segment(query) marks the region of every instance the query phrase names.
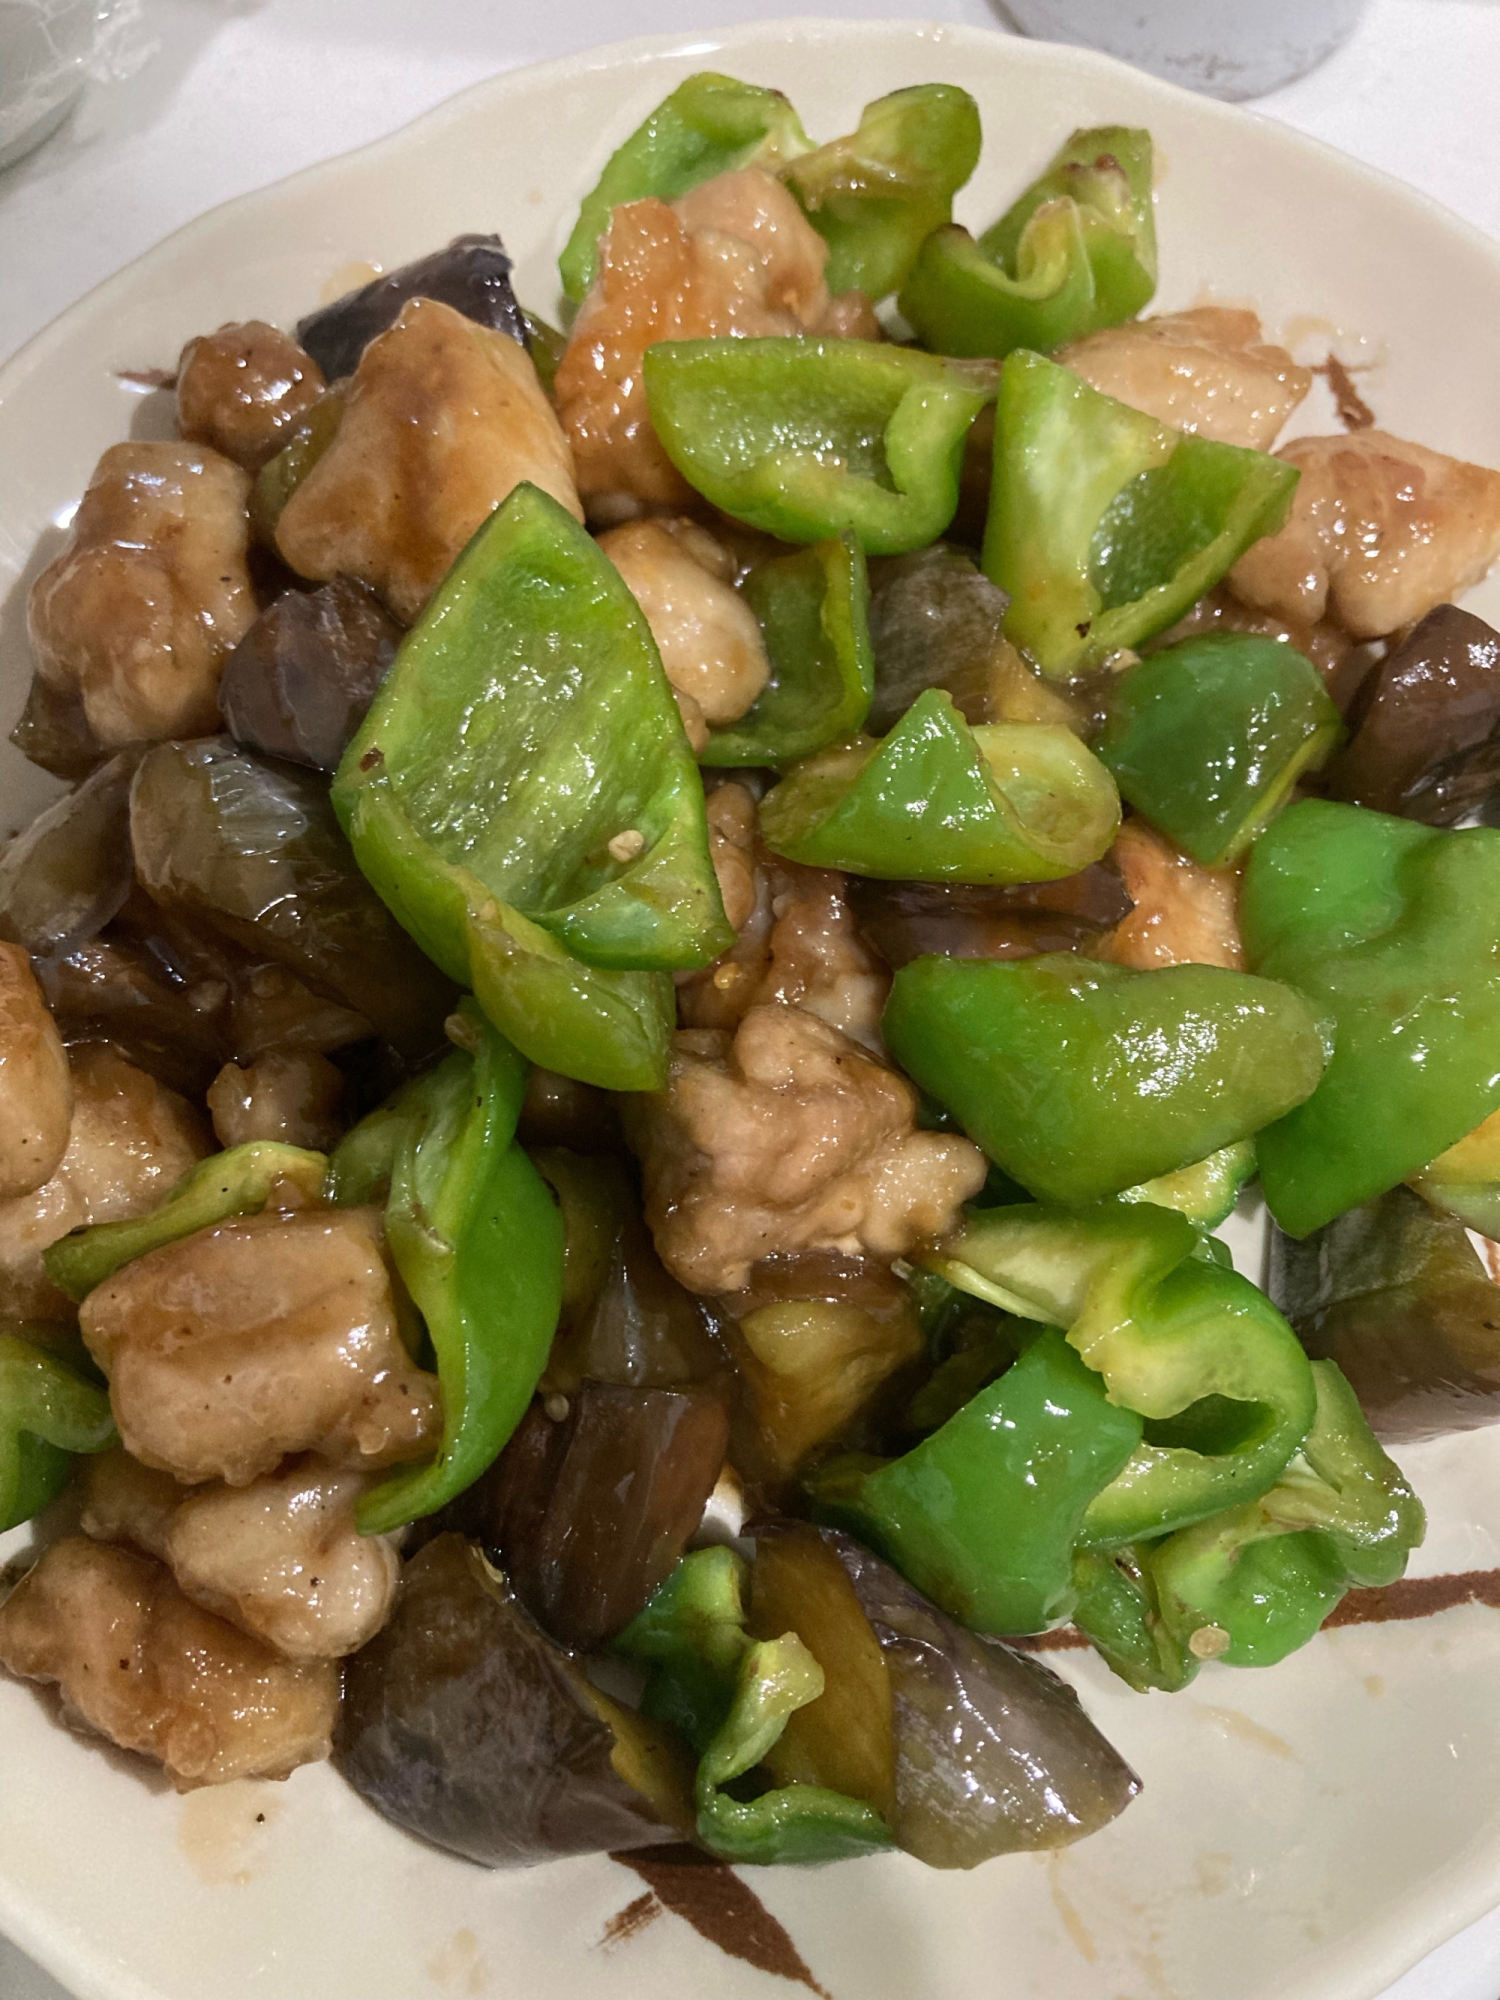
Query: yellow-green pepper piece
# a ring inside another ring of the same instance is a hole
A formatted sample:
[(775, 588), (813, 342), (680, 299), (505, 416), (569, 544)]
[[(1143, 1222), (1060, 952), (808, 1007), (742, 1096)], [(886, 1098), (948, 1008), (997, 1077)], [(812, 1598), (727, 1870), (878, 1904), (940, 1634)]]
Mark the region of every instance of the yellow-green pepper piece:
[(1106, 770), (1070, 730), (1040, 723), (968, 725), (944, 691), (930, 687), (884, 741), (856, 737), (798, 766), (762, 803), (761, 829), (769, 847), (795, 861), (895, 880), (1006, 884), (1063, 878), (1097, 860), (1112, 843), (1120, 818), (1118, 795)]
[(1045, 351), (1135, 316), (1156, 290), (1157, 266), (1152, 190), (1153, 156), (1150, 134), (1141, 128), (1104, 127), (1076, 131), (1044, 173), (978, 241), (956, 225), (940, 229), (925, 241), (898, 303), (904, 316), (927, 347), (952, 355), (1001, 357), (1018, 347)]
[(701, 340), (657, 343), (645, 352), (644, 375), (652, 422), (672, 462), (694, 488), (726, 513), (787, 541), (808, 544), (849, 531), (867, 554), (896, 554), (924, 546), (942, 534), (956, 510), (965, 437), (975, 417), (996, 393), (992, 364), (952, 361), (886, 343), (808, 337)]
[(983, 554), (984, 572), (1010, 596), (1004, 631), (1046, 674), (1065, 678), (1098, 665), (1119, 650), (1138, 647), (1179, 619), (1259, 537), (1276, 531), (1286, 519), (1299, 474), (1276, 457), (1178, 432), (1098, 391), (1058, 364), (1022, 349), (1003, 363), (997, 409), (993, 475)]

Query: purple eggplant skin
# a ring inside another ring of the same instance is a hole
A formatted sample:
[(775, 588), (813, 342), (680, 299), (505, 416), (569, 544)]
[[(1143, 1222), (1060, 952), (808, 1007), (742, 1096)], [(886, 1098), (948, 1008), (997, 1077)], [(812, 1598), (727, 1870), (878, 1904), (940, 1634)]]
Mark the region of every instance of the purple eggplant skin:
[(1459, 1218), (1435, 1209), (1404, 1185), (1346, 1213), (1300, 1242), (1272, 1227), (1267, 1292), (1292, 1325), (1311, 1357), (1335, 1360), (1353, 1388), (1377, 1436), (1387, 1443), (1405, 1443), (1500, 1422), (1500, 1288), (1490, 1279)]
[(31, 763), (70, 783), (82, 780), (111, 756), (110, 749), (97, 741), (87, 721), (78, 691), (57, 689), (35, 673), (21, 714), (8, 739)]
[(1434, 825), (1449, 826), (1485, 804), (1500, 783), (1500, 633), (1476, 616), (1446, 603), (1423, 617), (1404, 641), (1368, 671), (1355, 692), (1349, 710), (1350, 742), (1324, 772), (1323, 783), (1331, 798)]
[(463, 1536), (444, 1533), (405, 1565), (392, 1620), (348, 1665), (333, 1760), (354, 1789), (383, 1816), (438, 1848), (490, 1867), (532, 1865), (570, 1855), (679, 1842), (691, 1824), (686, 1757), (666, 1733), (593, 1689), (579, 1663), (547, 1636)]
[(587, 1649), (599, 1646), (631, 1621), (672, 1571), (696, 1531), (725, 1461), (729, 1423), (723, 1401), (709, 1390), (640, 1388), (586, 1380), (570, 1399), (567, 1415), (554, 1423), (536, 1403), (490, 1473), (473, 1490), (471, 1528), (509, 1575), (513, 1589), (546, 1629), (565, 1644)]
[(878, 1640), (891, 1678), (896, 1742), (896, 1835), (899, 1846), (934, 1868), (970, 1868), (1003, 1853), (1061, 1848), (1102, 1828), (1117, 1816), (1140, 1790), (1140, 1781), (1086, 1715), (1072, 1689), (1039, 1663), (948, 1619), (884, 1562), (842, 1531), (819, 1530), (841, 1561)]
[(296, 334), (300, 346), (318, 363), (329, 383), (353, 373), (367, 344), (392, 325), (410, 300), (420, 296), (446, 304), (481, 325), (507, 334), (528, 350), (530, 345), (525, 317), (516, 302), (510, 279), (512, 265), (498, 234), (462, 234), (445, 247), (386, 274), (324, 306), (298, 322)]
[(1134, 906), (1115, 862), (1108, 856), (1074, 875), (1049, 882), (1001, 887), (885, 881), (850, 876), (849, 899), (864, 940), (896, 970), (925, 954), (996, 960), (1084, 949), (1126, 917)]
[(398, 648), (404, 630), (365, 584), (342, 575), (314, 591), (287, 590), (263, 611), (228, 656), (219, 690), (220, 710), (230, 733), (242, 747), (331, 774), (365, 716)]
[(58, 960), (95, 938), (123, 907), (134, 883), (129, 827), (129, 800), (132, 779), (144, 746), (119, 752), (39, 816), (0, 851), (0, 939), (25, 946), (37, 959)]

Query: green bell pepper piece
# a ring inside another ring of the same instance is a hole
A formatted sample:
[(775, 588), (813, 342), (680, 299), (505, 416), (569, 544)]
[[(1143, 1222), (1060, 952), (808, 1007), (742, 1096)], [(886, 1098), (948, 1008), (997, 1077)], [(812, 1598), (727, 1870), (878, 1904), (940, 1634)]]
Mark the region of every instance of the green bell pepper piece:
[(984, 572), (1010, 596), (1005, 632), (1049, 676), (1070, 676), (1096, 666), (1121, 649), (1138, 647), (1176, 621), (1215, 584), (1253, 541), (1280, 528), (1287, 515), (1299, 475), (1294, 467), (1271, 456), (1178, 432), (1094, 389), (1067, 369), (1032, 352), (1016, 351), (1003, 363), (998, 400), (991, 495), (983, 553)]
[[(405, 1087), (395, 1103), (401, 1119), (382, 1118), (373, 1143), (356, 1142), (345, 1157), (365, 1173), (382, 1146), (390, 1144), (386, 1237), (401, 1278), (424, 1319), (435, 1354), (444, 1408), (443, 1442), (431, 1463), (400, 1469), (356, 1504), (356, 1522), (364, 1534), (384, 1533), (435, 1511), (469, 1487), (500, 1452), (523, 1415), (547, 1360), (561, 1302), (563, 1235), (559, 1208), (514, 1136), (528, 1066), (467, 1001), (460, 1008), (474, 1051), (456, 1050), (434, 1069)], [(346, 1185), (343, 1162), (335, 1155), (332, 1180)]]
[(0, 1533), (33, 1518), (59, 1496), (68, 1477), (72, 1453), (95, 1453), (117, 1442), (107, 1391), (78, 1372), (52, 1351), (9, 1329), (0, 1331)]
[(1500, 1114), (1492, 1114), (1477, 1127), (1415, 1174), (1408, 1176), (1408, 1184), (1431, 1205), (1458, 1218), (1464, 1226), (1492, 1239), (1500, 1238)]
[(300, 1205), (319, 1200), (329, 1162), (324, 1154), (276, 1142), (251, 1142), (205, 1158), (178, 1181), (162, 1204), (143, 1217), (80, 1228), (48, 1247), (42, 1256), (49, 1278), (71, 1299), (78, 1303), (123, 1265), (154, 1250), (230, 1218), (262, 1211), (278, 1186), (295, 1194)]
[(1256, 1164), (1254, 1142), (1247, 1138), (1209, 1155), (1206, 1159), (1121, 1192), (1119, 1199), (1124, 1202), (1144, 1202), (1176, 1210), (1202, 1230), (1216, 1229), (1234, 1210), (1243, 1187), (1255, 1173)]
[(1286, 809), (1256, 844), (1246, 876), (1240, 917), (1247, 950), (1258, 970), (1301, 991), (1317, 1015), (1331, 1055), (1316, 1091), (1256, 1139), (1262, 1182), (1270, 1211), (1287, 1234), (1302, 1237), (1423, 1169), (1500, 1105), (1500, 957), (1495, 944), (1494, 911), (1500, 903), (1500, 831), (1483, 828), (1446, 831), (1339, 803), (1308, 799)]
[(1186, 1166), (1251, 1135), (1311, 1095), (1323, 1066), (1323, 1048), (1309, 1006), (1289, 986), (1218, 967), (1190, 964), (1140, 972), (1063, 953), (1005, 962), (923, 956), (897, 971), (883, 1021), (885, 1039), (898, 1062), (1013, 1179), (1042, 1199), (1069, 1204), (1089, 1203)]
[(648, 627), (618, 573), (583, 529), (548, 495), (522, 484), (478, 532), (407, 639), (334, 780), (333, 797), (361, 867), (402, 924), (449, 974), (473, 988), (491, 1019), (537, 1063), (609, 1088), (644, 1090), (662, 1082), (674, 1011), (668, 969), (707, 964), (733, 941), (709, 859), (702, 785)]
[(974, 1629), (990, 1633), (1034, 1633), (1068, 1616), (1073, 1608), (1072, 1557), (1091, 1503), (1125, 1468), (1141, 1444), (1142, 1418), (1111, 1401), (1102, 1377), (1082, 1361), (1060, 1332), (1050, 1329), (1034, 1336), (1018, 1360), (904, 1457), (873, 1467), (855, 1459), (835, 1460), (808, 1483), (817, 1512), (868, 1542), (933, 1602)]
[(1188, 854), (1207, 867), (1236, 861), (1286, 801), (1299, 778), (1322, 764), (1344, 737), (1343, 723), (1315, 666), (1291, 646), (1253, 634), (1210, 633), (1184, 640), (1149, 656), (1127, 672), (1110, 692), (1108, 717), (1096, 747), (1125, 799)]
[(1083, 1548), (1074, 1558), (1074, 1585), (1077, 1596), (1072, 1622), (1117, 1675), (1138, 1691), (1178, 1692), (1193, 1680), (1203, 1662), (1162, 1616), (1157, 1590), (1147, 1553), (1127, 1548), (1110, 1551)]
[(596, 186), (586, 197), (558, 265), (565, 295), (580, 303), (597, 273), (599, 239), (607, 232), (614, 206), (653, 196), (669, 202), (716, 175), (755, 164), (774, 171), (777, 165), (812, 149), (791, 103), (780, 93), (708, 71), (686, 78), (610, 157)]
[(1312, 1363), (1317, 1389), (1317, 1418), (1299, 1454), (1277, 1483), (1257, 1500), (1170, 1537), (1147, 1554), (1165, 1626), (1185, 1644), (1237, 1666), (1271, 1666), (1307, 1641), (1352, 1585), (1386, 1586), (1400, 1576), (1425, 1530), (1424, 1510), (1397, 1467), (1372, 1435), (1355, 1394), (1332, 1362)]
[(963, 228), (944, 227), (925, 241), (899, 300), (900, 310), (926, 346), (951, 355), (1002, 357), (1018, 347), (1044, 351), (1136, 316), (1156, 291), (1157, 261), (1152, 192), (1153, 158), (1151, 136), (1141, 128), (1105, 127), (1076, 131), (1046, 171), (977, 242)]
[(869, 628), (869, 588), (864, 555), (854, 537), (848, 533), (760, 564), (744, 579), (743, 593), (760, 623), (771, 668), (768, 684), (747, 713), (735, 723), (713, 731), (698, 759), (701, 765), (778, 767), (807, 756), (864, 725), (874, 688), (874, 664)]
[(747, 1565), (733, 1550), (715, 1545), (685, 1556), (639, 1614), (612, 1642), (612, 1650), (651, 1669), (641, 1704), (646, 1715), (682, 1730), (700, 1758), (697, 1776), (698, 1839), (714, 1853), (734, 1862), (818, 1862), (891, 1845), (891, 1832), (867, 1804), (819, 1787), (794, 1784), (743, 1802), (721, 1789), (753, 1768), (779, 1738), (789, 1715), (823, 1693), (823, 1670), (794, 1633), (771, 1642), (752, 1643), (746, 1631), (744, 1596)]
[(1123, 1470), (1090, 1502), (1080, 1534), (1084, 1546), (1110, 1547), (1171, 1531), (1258, 1496), (1275, 1482), (1313, 1424), (1316, 1400), (1311, 1365), (1288, 1324), (1262, 1292), (1232, 1269), (1199, 1256), (1200, 1235), (1184, 1217), (1154, 1206), (1110, 1204), (1077, 1212), (1030, 1206), (972, 1212), (962, 1234), (921, 1260), (951, 1283), (1010, 1312), (1066, 1329), (1069, 1344), (1103, 1380), (1111, 1403), (1146, 1420), (1142, 1441)]
[(933, 83), (900, 89), (864, 107), (856, 132), (794, 159), (781, 174), (810, 220), (830, 245), (825, 279), (831, 292), (859, 289), (875, 302), (900, 288), (928, 234), (951, 221), (953, 196), (971, 177), (980, 155), (982, 136), (978, 107), (969, 93), (955, 86)]
[(761, 808), (761, 830), (771, 849), (803, 864), (846, 869), (867, 876), (913, 881), (1007, 884), (1063, 878), (1098, 859), (1111, 845), (1119, 824), (1119, 797), (1104, 767), (1069, 729), (1037, 723), (968, 725), (944, 690), (928, 688), (884, 740), (856, 737), (800, 765), (767, 796)]
[(850, 531), (866, 553), (896, 554), (927, 545), (941, 534), (956, 510), (965, 437), (975, 417), (995, 396), (991, 364), (955, 362), (894, 345), (845, 339), (754, 338), (662, 342), (646, 350), (644, 375), (653, 426), (673, 463), (695, 489), (728, 514), (792, 543), (811, 543)]

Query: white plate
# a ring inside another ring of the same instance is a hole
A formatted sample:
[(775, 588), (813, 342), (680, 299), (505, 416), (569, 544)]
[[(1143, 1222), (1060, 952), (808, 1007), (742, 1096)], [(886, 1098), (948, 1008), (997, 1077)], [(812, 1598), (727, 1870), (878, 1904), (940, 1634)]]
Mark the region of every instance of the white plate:
[[(100, 450), (154, 413), (113, 371), (172, 364), (185, 338), (231, 317), (293, 322), (353, 260), (392, 266), (463, 230), (500, 228), (517, 259), (519, 293), (544, 313), (556, 304), (555, 259), (583, 192), (611, 150), (679, 78), (707, 65), (789, 91), (815, 135), (848, 130), (867, 98), (924, 79), (962, 82), (981, 101), (986, 150), (959, 219), (986, 224), (1076, 124), (1148, 123), (1158, 141), (1163, 308), (1213, 298), (1257, 303), (1271, 332), (1379, 364), (1361, 383), (1385, 427), (1449, 451), (1500, 464), (1495, 328), (1500, 322), (1500, 251), (1427, 201), (1303, 137), (1092, 56), (959, 27), (802, 21), (628, 44), (501, 77), (466, 93), (391, 139), (206, 215), (84, 299), (0, 370), (0, 730), (8, 729), (25, 692), (24, 582), (51, 552)], [(1060, 1656), (1097, 1720), (1145, 1778), (1145, 1793), (1112, 1828), (1063, 1856), (999, 1861), (970, 1876), (937, 1875), (895, 1855), (818, 1871), (760, 1871), (754, 1884), (834, 2000), (1367, 2000), (1424, 1953), (1500, 1899), (1500, 1617), (1472, 1605), (1423, 1622), (1329, 1633), (1266, 1674), (1209, 1666), (1185, 1695), (1136, 1697), (1087, 1656)], [(638, 1878), (603, 1857), (512, 1875), (491, 1875), (423, 1849), (369, 1813), (325, 1766), (286, 1783), (174, 1797), (130, 1761), (71, 1739), (29, 1688), (0, 1686), (0, 1925), (87, 2000), (436, 2000), (446, 1995), (545, 1995), (547, 2000), (766, 2000), (769, 1976), (723, 1957), (671, 1916), (606, 1949), (605, 1924), (642, 1890)], [(1403, 1453), (1434, 1520), (1420, 1572), (1484, 1569), (1500, 1563), (1500, 1438), (1478, 1434)], [(23, 821), (55, 788), (7, 749), (0, 753), (0, 834)], [(1500, 616), (1500, 588), (1471, 600)]]

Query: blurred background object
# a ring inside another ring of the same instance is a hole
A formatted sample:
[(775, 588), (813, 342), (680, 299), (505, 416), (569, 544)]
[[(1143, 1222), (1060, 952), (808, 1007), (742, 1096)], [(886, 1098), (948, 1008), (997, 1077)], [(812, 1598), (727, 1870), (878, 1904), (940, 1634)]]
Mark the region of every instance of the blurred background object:
[(120, 50), (139, 13), (140, 0), (0, 0), (0, 170), (28, 155), (57, 129), (79, 98), (90, 76), (129, 74), (139, 65), (140, 50), (120, 64)]
[(1369, 0), (1003, 0), (1004, 9), (1023, 32), (1035, 38), (1088, 45), (1133, 63), (1175, 83), (1225, 99), (1238, 100), (1261, 95), (1299, 77), (1320, 63), (1342, 43), (1365, 11)]

